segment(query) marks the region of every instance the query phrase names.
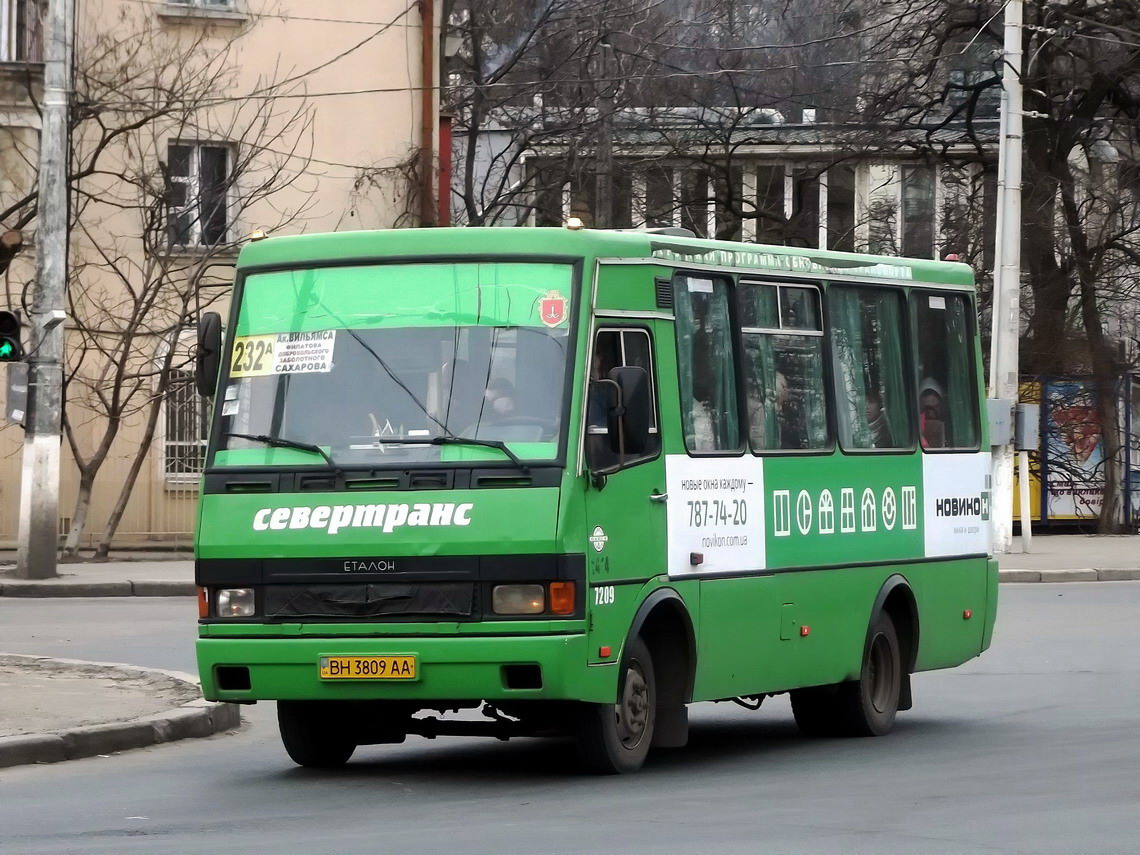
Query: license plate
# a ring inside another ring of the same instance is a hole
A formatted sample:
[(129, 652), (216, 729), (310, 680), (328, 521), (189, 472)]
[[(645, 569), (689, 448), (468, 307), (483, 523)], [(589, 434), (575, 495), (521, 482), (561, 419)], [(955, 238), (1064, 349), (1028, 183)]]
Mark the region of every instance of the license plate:
[(385, 679), (404, 680), (417, 680), (416, 656), (410, 655), (396, 655), (394, 656), (321, 656), (319, 663), (319, 675), (321, 679), (336, 680), (362, 679), (367, 680)]

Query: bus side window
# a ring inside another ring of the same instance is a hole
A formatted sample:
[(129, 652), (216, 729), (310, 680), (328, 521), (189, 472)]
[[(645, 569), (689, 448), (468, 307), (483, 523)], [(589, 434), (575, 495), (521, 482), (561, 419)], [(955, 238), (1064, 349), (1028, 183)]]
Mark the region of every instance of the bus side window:
[(675, 313), (682, 427), (687, 449), (691, 452), (708, 453), (739, 450), (741, 442), (727, 282), (719, 276), (679, 275), (675, 281)]
[(750, 440), (753, 450), (803, 450), (822, 449), (828, 446), (827, 408), (823, 364), (823, 336), (819, 308), (819, 292), (813, 288), (742, 282), (737, 290), (743, 347), (745, 386)]
[(976, 448), (979, 441), (976, 383), (972, 356), (973, 352), (969, 301), (961, 295), (941, 295), (915, 291), (912, 295), (912, 320), (918, 361), (916, 378), (919, 382), (917, 405), (920, 441), (924, 448)]
[(830, 318), (833, 330), (833, 352), (837, 414), (840, 442), (845, 449), (909, 448), (913, 441), (913, 408), (905, 356), (905, 335), (901, 294), (896, 291), (865, 287), (833, 286), (829, 291)]
[[(649, 444), (640, 458), (645, 459), (656, 457), (660, 449), (660, 438), (657, 425), (656, 384), (651, 352), (651, 339), (647, 330), (638, 328), (600, 329), (595, 338), (590, 375), (591, 381), (609, 378), (610, 370), (617, 367), (639, 367), (645, 370), (649, 379), (652, 408)], [(587, 410), (587, 441), (591, 447), (590, 459), (604, 467), (617, 463), (617, 455), (611, 451), (608, 434), (608, 414), (612, 394), (611, 387), (591, 382)]]

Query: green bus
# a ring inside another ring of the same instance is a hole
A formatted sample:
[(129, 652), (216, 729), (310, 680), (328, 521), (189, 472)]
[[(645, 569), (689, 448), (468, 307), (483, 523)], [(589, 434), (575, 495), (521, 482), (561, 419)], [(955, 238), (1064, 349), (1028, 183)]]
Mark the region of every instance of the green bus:
[(989, 528), (989, 457), (972, 274), (965, 265), (698, 239), (680, 230), (608, 231), (569, 228), (402, 230), (269, 238), (250, 242), (240, 254), (227, 333), (214, 313), (199, 323), (198, 384), (214, 401), (196, 535), (200, 678), (207, 699), (243, 703), (276, 700), (282, 743), (302, 766), (338, 767), (361, 745), (402, 742), (407, 735), (571, 736), (586, 769), (608, 773), (638, 770), (651, 748), (686, 744), (689, 703), (730, 698), (752, 706), (788, 691), (797, 725), (807, 735), (880, 735), (912, 704), (911, 674), (961, 664), (988, 648), (996, 615), (997, 575)]

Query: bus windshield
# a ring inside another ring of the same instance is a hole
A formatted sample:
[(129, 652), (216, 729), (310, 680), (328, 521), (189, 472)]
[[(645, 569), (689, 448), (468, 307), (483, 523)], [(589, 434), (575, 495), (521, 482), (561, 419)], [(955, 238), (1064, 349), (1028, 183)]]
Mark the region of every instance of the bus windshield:
[[(333, 267), (252, 274), (245, 280), (223, 388), (217, 406), (215, 466), (325, 464), (307, 445), (323, 450), (340, 466), (476, 461), (551, 460), (557, 458), (564, 425), (566, 382), (570, 351), (572, 266), (552, 263), (427, 263)], [(493, 446), (505, 442), (511, 455)]]

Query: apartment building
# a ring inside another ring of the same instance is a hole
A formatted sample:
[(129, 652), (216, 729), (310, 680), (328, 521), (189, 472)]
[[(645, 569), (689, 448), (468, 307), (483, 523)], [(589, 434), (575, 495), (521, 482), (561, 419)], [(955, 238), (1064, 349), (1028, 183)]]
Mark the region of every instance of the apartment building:
[[(206, 427), (206, 406), (194, 390), (189, 359), (195, 317), (205, 309), (225, 310), (233, 262), (241, 245), (256, 228), (275, 234), (420, 225), (437, 208), (438, 4), (395, 0), (345, 0), (336, 4), (292, 0), (77, 0), (72, 157), (72, 223), (60, 531), (72, 546), (94, 546), (114, 516), (118, 517), (116, 545), (189, 543)], [(24, 246), (0, 274), (0, 306), (22, 308), (33, 276), (35, 244), (34, 191), (42, 68), (42, 0), (0, 0), (0, 232), (20, 230)], [(16, 541), (22, 427), (4, 423), (0, 428), (0, 545)]]

